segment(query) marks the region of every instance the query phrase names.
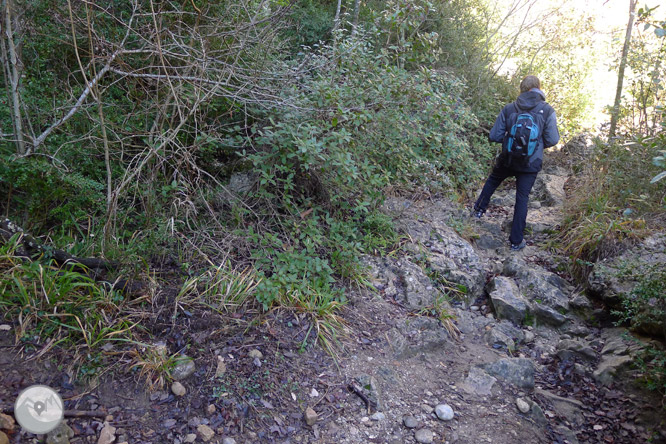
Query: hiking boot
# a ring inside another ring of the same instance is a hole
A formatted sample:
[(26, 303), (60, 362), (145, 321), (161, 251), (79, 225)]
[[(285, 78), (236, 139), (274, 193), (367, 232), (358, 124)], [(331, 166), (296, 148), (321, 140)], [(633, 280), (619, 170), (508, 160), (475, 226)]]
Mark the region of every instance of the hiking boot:
[(473, 209), (471, 213), (471, 216), (477, 219), (481, 219), (485, 212), (485, 210), (477, 209)]
[(516, 244), (511, 243), (511, 247), (510, 245), (511, 250), (516, 251), (518, 251), (524, 249), (526, 246), (526, 241), (524, 240), (520, 242), (522, 243)]

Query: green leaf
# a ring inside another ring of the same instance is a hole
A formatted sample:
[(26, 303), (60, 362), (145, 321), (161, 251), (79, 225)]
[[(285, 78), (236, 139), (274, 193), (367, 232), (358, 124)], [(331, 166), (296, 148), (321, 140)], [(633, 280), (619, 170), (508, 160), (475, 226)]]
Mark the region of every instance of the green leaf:
[(651, 183), (655, 183), (666, 177), (666, 171), (662, 171), (662, 172), (655, 176), (650, 182)]

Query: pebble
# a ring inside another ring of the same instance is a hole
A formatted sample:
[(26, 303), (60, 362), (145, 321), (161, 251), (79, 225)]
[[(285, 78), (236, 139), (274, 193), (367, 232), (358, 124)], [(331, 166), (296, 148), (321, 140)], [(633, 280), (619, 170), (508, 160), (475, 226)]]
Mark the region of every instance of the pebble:
[(234, 438), (230, 438), (228, 437), (223, 439), (222, 444), (236, 444), (236, 440)]
[(386, 418), (384, 413), (380, 412), (375, 412), (370, 418), (374, 421), (381, 421), (385, 419)]
[(516, 405), (518, 409), (521, 413), (525, 413), (529, 412), (530, 408), (530, 405), (524, 399), (520, 398), (516, 398)]
[(185, 435), (184, 442), (187, 443), (193, 443), (196, 441), (197, 435), (193, 433), (192, 433)]
[(252, 349), (248, 354), (249, 357), (253, 359), (262, 359), (263, 357), (263, 356), (262, 352), (257, 349)]
[(2, 429), (8, 431), (13, 431), (15, 426), (15, 421), (13, 417), (6, 414), (0, 413), (0, 429)]
[(96, 444), (110, 444), (114, 442), (116, 438), (115, 434), (116, 432), (116, 428), (112, 426), (107, 423), (106, 422), (100, 433), (100, 436)]
[(218, 355), (217, 360), (217, 365), (215, 375), (216, 379), (224, 375), (226, 371), (226, 365), (224, 361), (224, 358)]
[(206, 410), (209, 415), (215, 414), (216, 408), (214, 404), (209, 404)]
[(434, 437), (432, 430), (428, 429), (421, 429), (415, 432), (415, 438), (418, 443), (426, 444), (430, 444), (433, 443)]
[(204, 424), (200, 424), (197, 428), (197, 430), (199, 434), (204, 442), (208, 442), (209, 441), (214, 437), (215, 433), (210, 427)]
[(71, 428), (67, 423), (63, 421), (54, 429), (47, 434), (46, 439), (46, 444), (70, 444), (70, 438), (74, 437), (74, 432)]
[(172, 384), (171, 389), (172, 393), (177, 396), (184, 396), (186, 393), (186, 388), (180, 382), (176, 381)]
[(410, 415), (408, 416), (403, 417), (403, 422), (404, 426), (410, 429), (416, 428), (418, 425), (418, 420), (413, 416)]
[(9, 440), (7, 435), (4, 432), (0, 431), (0, 444), (9, 444)]
[(193, 359), (185, 355), (181, 355), (177, 360), (171, 372), (171, 375), (174, 380), (178, 381), (186, 378), (194, 373), (196, 369)]
[(305, 409), (304, 415), (304, 419), (307, 425), (312, 426), (316, 423), (318, 419), (318, 415), (317, 414), (312, 408), (309, 407)]
[(525, 343), (529, 343), (533, 342), (535, 338), (535, 334), (531, 331), (530, 332), (529, 330), (525, 332), (524, 337)]
[(440, 404), (436, 406), (435, 411), (436, 414), (439, 419), (447, 421), (452, 420), (454, 417), (454, 412), (452, 408), (447, 404)]
[(433, 409), (430, 405), (426, 404), (422, 404), (421, 409), (422, 407), (423, 412), (429, 414), (433, 412)]

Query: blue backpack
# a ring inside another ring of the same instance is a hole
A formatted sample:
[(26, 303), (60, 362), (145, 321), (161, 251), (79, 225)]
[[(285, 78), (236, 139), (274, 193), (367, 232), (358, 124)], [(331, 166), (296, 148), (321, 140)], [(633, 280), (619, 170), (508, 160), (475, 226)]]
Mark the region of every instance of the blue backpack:
[(516, 106), (517, 112), (511, 114), (508, 123), (514, 122), (505, 135), (503, 146), (503, 155), (507, 166), (516, 165), (523, 166), (527, 166), (537, 147), (538, 141), (542, 134), (545, 117), (542, 111), (546, 103), (542, 102), (531, 110), (523, 112)]

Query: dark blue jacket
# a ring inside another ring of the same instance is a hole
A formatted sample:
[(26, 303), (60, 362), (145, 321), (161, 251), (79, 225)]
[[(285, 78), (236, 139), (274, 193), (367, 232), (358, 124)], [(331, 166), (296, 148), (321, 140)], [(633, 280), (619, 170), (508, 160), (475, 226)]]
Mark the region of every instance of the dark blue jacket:
[[(529, 166), (513, 166), (512, 169), (519, 172), (540, 172), (542, 165), (544, 148), (550, 147), (556, 145), (560, 138), (557, 126), (555, 111), (549, 104), (545, 103), (545, 95), (540, 89), (533, 89), (520, 94), (516, 101), (504, 107), (497, 118), (495, 123), (489, 134), (489, 140), (492, 142), (503, 143), (506, 135), (510, 128), (511, 114), (529, 111), (535, 108), (538, 104), (543, 102), (544, 105), (536, 116), (538, 120), (538, 124), (543, 127), (541, 138), (538, 140), (536, 149), (530, 160)], [(503, 160), (501, 155), (498, 164)]]

